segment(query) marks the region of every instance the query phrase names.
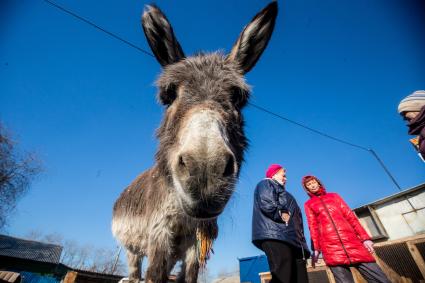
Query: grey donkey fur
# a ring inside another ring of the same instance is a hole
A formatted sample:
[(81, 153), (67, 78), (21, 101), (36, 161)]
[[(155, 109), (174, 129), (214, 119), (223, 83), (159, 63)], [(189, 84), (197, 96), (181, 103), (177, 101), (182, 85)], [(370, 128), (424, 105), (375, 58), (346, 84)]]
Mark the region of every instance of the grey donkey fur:
[(202, 54), (186, 57), (174, 34), (172, 27), (163, 13), (155, 6), (147, 6), (142, 17), (142, 25), (149, 44), (155, 56), (164, 69), (157, 82), (159, 101), (166, 106), (163, 120), (157, 132), (159, 143), (155, 164), (136, 178), (122, 193), (116, 202), (113, 209), (112, 232), (126, 249), (131, 282), (138, 282), (141, 278), (140, 262), (143, 257), (148, 257), (149, 263), (146, 274), (146, 282), (166, 282), (169, 274), (177, 261), (182, 261), (182, 269), (178, 277), (178, 282), (197, 282), (199, 267), (196, 231), (201, 231), (213, 241), (218, 235), (217, 216), (221, 213), (232, 194), (239, 174), (247, 141), (243, 131), (244, 123), (241, 111), (249, 97), (249, 87), (245, 81), (244, 76), (255, 64), (266, 47), (272, 33), (277, 13), (277, 2), (272, 2), (255, 16), (242, 32), (228, 55), (218, 53)]

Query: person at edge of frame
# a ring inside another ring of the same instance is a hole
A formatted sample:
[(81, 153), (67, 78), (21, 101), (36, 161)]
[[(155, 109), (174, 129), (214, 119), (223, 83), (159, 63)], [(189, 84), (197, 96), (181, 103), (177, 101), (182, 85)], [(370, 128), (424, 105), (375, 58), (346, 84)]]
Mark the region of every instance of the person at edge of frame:
[(408, 122), (407, 126), (409, 127), (408, 134), (411, 135), (415, 135), (416, 137), (410, 140), (416, 149), (419, 153), (419, 157), (425, 162), (425, 90), (418, 90), (409, 95), (403, 99), (400, 103), (398, 107), (398, 111), (402, 118)]

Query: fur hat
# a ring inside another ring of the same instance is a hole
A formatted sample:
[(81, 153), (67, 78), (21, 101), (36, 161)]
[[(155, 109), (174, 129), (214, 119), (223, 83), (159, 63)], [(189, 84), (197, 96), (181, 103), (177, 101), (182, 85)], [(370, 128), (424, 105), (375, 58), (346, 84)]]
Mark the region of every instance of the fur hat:
[(277, 164), (274, 164), (270, 165), (266, 172), (266, 177), (268, 178), (272, 178), (280, 169), (284, 169), (281, 165)]
[(418, 90), (409, 95), (403, 99), (400, 103), (398, 107), (398, 111), (401, 115), (405, 112), (419, 112), (425, 104), (425, 90)]

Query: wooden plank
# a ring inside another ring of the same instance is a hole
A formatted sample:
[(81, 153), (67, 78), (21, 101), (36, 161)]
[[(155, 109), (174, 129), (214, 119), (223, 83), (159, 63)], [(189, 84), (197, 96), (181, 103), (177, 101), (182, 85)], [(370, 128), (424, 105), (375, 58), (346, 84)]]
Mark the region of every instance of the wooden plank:
[(355, 283), (367, 283), (367, 282), (360, 273), (357, 269), (358, 268), (352, 267), (350, 267), (351, 272), (353, 276), (354, 280)]
[(261, 283), (268, 283), (272, 278), (272, 276), (270, 272), (262, 272), (260, 273), (259, 274)]
[(413, 236), (410, 236), (402, 238), (396, 240), (392, 240), (376, 243), (375, 242), (374, 247), (378, 247), (390, 245), (399, 243), (403, 243), (409, 241), (418, 241), (425, 240), (425, 233), (417, 235)]
[(75, 283), (76, 281), (77, 275), (78, 277), (78, 273), (74, 271), (68, 271), (64, 279), (63, 278), (63, 283)]
[(332, 283), (336, 283), (335, 279), (331, 270), (327, 265), (326, 267), (326, 271), (328, 278), (329, 282)]

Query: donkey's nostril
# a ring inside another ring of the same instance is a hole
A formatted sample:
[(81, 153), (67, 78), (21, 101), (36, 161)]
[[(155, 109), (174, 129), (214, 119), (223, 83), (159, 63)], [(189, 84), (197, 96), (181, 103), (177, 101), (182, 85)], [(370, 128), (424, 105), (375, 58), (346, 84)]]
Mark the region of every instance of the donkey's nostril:
[(234, 165), (234, 159), (232, 155), (229, 155), (223, 174), (224, 177), (228, 177), (234, 174), (235, 170)]
[(183, 157), (181, 154), (179, 157), (178, 163), (180, 167), (185, 167), (186, 165), (183, 159)]

